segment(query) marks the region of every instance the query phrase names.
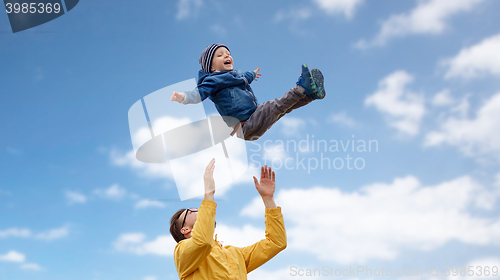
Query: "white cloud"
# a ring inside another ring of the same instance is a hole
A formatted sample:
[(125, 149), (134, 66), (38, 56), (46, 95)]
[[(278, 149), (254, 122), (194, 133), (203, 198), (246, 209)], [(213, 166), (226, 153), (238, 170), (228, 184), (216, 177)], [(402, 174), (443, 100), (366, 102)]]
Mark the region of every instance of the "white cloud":
[(465, 118), (468, 116), (470, 107), (469, 96), (470, 98), (471, 94), (467, 94), (460, 100), (458, 104), (450, 109), (450, 113), (457, 113), (459, 117)]
[(86, 196), (80, 193), (72, 191), (66, 191), (65, 194), (67, 200), (69, 204), (75, 204), (77, 203), (82, 204), (86, 203), (87, 199)]
[(425, 146), (434, 146), (442, 144), (447, 144), (458, 147), (465, 155), (472, 156), (487, 156), (492, 154), (496, 155), (500, 155), (500, 93), (497, 93), (482, 106), (478, 111), (475, 118), (458, 117), (450, 117), (441, 124), (439, 130), (430, 132), (426, 135)]
[(352, 127), (356, 125), (356, 121), (350, 117), (348, 116), (346, 112), (338, 112), (340, 113), (333, 114), (327, 119), (329, 122), (336, 123), (347, 126)]
[(185, 19), (192, 16), (193, 15), (197, 14), (200, 9), (203, 5), (203, 1), (201, 0), (179, 0), (178, 5), (178, 11), (176, 17), (177, 20), (180, 20)]
[(17, 237), (21, 237), (26, 238), (31, 236), (31, 231), (28, 229), (9, 228), (9, 229), (4, 230), (0, 230), (0, 238)]
[(382, 22), (380, 31), (373, 40), (369, 41), (361, 40), (356, 43), (355, 46), (362, 49), (374, 46), (378, 46), (385, 45), (388, 40), (394, 37), (400, 37), (411, 34), (441, 34), (447, 27), (447, 22), (451, 17), (463, 12), (469, 11), (485, 0), (420, 0), (415, 8), (408, 13), (393, 15), (386, 20)]
[(346, 18), (351, 19), (353, 16), (356, 10), (364, 1), (362, 0), (313, 0), (314, 3), (323, 11), (331, 15), (343, 14)]
[(420, 95), (413, 93), (406, 88), (407, 84), (413, 82), (413, 76), (404, 71), (400, 70), (389, 75), (379, 82), (378, 90), (373, 94), (369, 96), (365, 99), (365, 106), (375, 106), (380, 112), (384, 114), (389, 125), (404, 133), (411, 135), (416, 135), (419, 131), (420, 122), (425, 112), (424, 98)]
[(146, 276), (141, 280), (156, 280), (159, 279), (155, 276)]
[[(287, 154), (285, 150), (284, 149), (283, 145), (276, 144), (270, 145), (266, 145), (265, 142), (263, 146), (264, 156), (261, 158), (265, 160), (265, 162), (270, 161), (271, 163), (271, 167), (273, 162), (277, 161), (281, 162), (283, 160), (287, 158)], [(258, 165), (263, 166), (263, 162)]]
[(136, 203), (134, 207), (135, 209), (150, 208), (164, 208), (165, 206), (165, 204), (161, 202), (152, 200), (144, 199), (142, 199)]
[(11, 228), (4, 230), (0, 230), (0, 238), (18, 237), (21, 238), (33, 238), (48, 241), (57, 239), (65, 237), (69, 234), (69, 230), (67, 226), (62, 226), (64, 227), (52, 229), (42, 232), (35, 234), (29, 229), (25, 229)]
[[(170, 235), (163, 235), (156, 237), (156, 239), (148, 241), (146, 235), (142, 233), (124, 233), (119, 236), (113, 244), (115, 250), (122, 252), (126, 252), (138, 255), (148, 255), (169, 256), (173, 256), (173, 251), (177, 243), (174, 240)], [(232, 227), (224, 224), (218, 223), (216, 229), (218, 240), (225, 245), (242, 246), (249, 246), (266, 237), (263, 227), (262, 229), (256, 228), (250, 225), (246, 225), (241, 228)]]
[(4, 255), (0, 255), (0, 261), (13, 262), (19, 262), (21, 263), (25, 261), (25, 256), (22, 254), (18, 252), (14, 251), (10, 251)]
[(291, 136), (296, 135), (299, 131), (301, 129), (306, 126), (306, 121), (303, 120), (303, 119), (291, 117), (288, 116), (283, 118), (279, 121), (282, 127), (281, 132), (285, 134), (287, 136)]
[(431, 101), (432, 105), (439, 106), (447, 106), (453, 104), (455, 101), (453, 97), (451, 95), (449, 89), (444, 89), (436, 94)]
[(216, 229), (217, 239), (224, 245), (230, 245), (240, 247), (249, 246), (265, 238), (265, 229), (256, 228), (251, 225), (245, 225), (241, 228), (233, 227), (223, 224), (217, 223)]
[(9, 262), (21, 263), (20, 268), (26, 270), (31, 270), (36, 271), (43, 270), (41, 266), (35, 263), (25, 263), (26, 258), (25, 255), (16, 251), (12, 250), (3, 255), (0, 255), (0, 261)]
[(68, 236), (69, 234), (69, 230), (67, 226), (64, 226), (64, 227), (48, 230), (49, 231), (39, 233), (33, 236), (37, 239), (49, 241), (62, 238)]
[(143, 241), (146, 237), (144, 234), (140, 233), (129, 233), (125, 234), (122, 234), (115, 243), (115, 248), (117, 245), (124, 244), (138, 244), (143, 242)]
[(151, 164), (142, 162), (136, 159), (135, 152), (132, 150), (122, 154), (116, 151), (111, 151), (110, 157), (112, 161), (115, 165), (128, 167), (139, 171), (140, 175), (145, 177), (152, 178), (160, 178), (169, 179), (173, 178), (169, 165), (170, 164), (164, 163), (159, 163)]
[(173, 251), (177, 243), (174, 240), (170, 235), (166, 235), (158, 236), (155, 240), (147, 242), (146, 237), (143, 233), (126, 233), (120, 235), (118, 239), (113, 243), (115, 250), (123, 252), (126, 252), (138, 255), (150, 255), (169, 256), (173, 256)]
[(20, 266), (21, 269), (29, 270), (38, 271), (42, 270), (42, 267), (39, 265), (35, 263), (25, 263)]
[[(361, 5), (365, 0), (312, 0), (312, 1), (319, 11), (324, 12), (329, 15), (333, 16), (342, 15), (347, 19), (351, 19), (354, 15), (356, 11)], [(318, 13), (318, 12), (306, 6), (302, 6), (300, 7), (295, 7), (287, 9), (281, 9), (275, 14), (274, 19), (277, 23), (285, 20), (295, 22), (308, 19)]]
[(92, 192), (99, 197), (107, 199), (115, 200), (119, 200), (123, 198), (127, 193), (127, 191), (123, 188), (122, 188), (117, 184), (115, 184), (106, 189), (97, 189)]
[(498, 51), (500, 48), (500, 34), (496, 35), (485, 39), (479, 43), (470, 47), (462, 49), (459, 54), (452, 58), (446, 59), (441, 63), (448, 68), (444, 78), (472, 78), (490, 74), (496, 76), (500, 76), (500, 52)]
[[(495, 246), (500, 245), (500, 217), (476, 217), (470, 210), (475, 207), (491, 211), (498, 196), (487, 191), (470, 177), (465, 176), (433, 186), (424, 186), (413, 175), (402, 178), (397, 178), (390, 184), (378, 183), (365, 186), (358, 191), (344, 192), (336, 188), (315, 187), (306, 189), (292, 189), (280, 191), (276, 197), (277, 204), (281, 206), (287, 227), (288, 243), (287, 249), (310, 254), (322, 260), (336, 262), (341, 264), (364, 263), (370, 260), (395, 260), (403, 250), (433, 250), (453, 240), (469, 244)], [(263, 207), (260, 198), (256, 198), (240, 213), (247, 216), (258, 217), (263, 216)], [(312, 233), (322, 236), (322, 238), (311, 238)]]

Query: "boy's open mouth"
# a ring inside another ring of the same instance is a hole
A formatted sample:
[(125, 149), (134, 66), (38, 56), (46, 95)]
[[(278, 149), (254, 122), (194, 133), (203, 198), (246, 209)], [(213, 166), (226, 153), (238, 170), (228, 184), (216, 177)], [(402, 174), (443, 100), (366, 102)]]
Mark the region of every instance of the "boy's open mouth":
[(227, 61), (225, 61), (224, 64), (226, 65), (230, 65), (231, 63), (231, 61), (229, 60)]

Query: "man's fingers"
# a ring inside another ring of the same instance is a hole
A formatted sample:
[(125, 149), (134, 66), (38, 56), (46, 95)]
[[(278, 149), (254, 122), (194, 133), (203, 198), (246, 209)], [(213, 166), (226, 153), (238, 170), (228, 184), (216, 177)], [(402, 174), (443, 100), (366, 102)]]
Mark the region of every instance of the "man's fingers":
[(206, 168), (206, 172), (213, 172), (215, 165), (214, 166), (215, 160), (215, 158), (213, 158), (209, 163)]
[(273, 170), (272, 175), (272, 181), (275, 182), (275, 173)]
[(253, 175), (253, 177), (256, 188), (259, 184), (257, 178), (254, 176)]

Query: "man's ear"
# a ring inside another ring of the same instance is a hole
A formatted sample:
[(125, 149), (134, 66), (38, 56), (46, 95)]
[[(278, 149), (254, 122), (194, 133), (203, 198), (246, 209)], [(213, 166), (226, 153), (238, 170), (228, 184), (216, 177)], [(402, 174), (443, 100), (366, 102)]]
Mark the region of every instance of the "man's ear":
[(185, 235), (190, 233), (191, 231), (192, 230), (186, 227), (185, 227), (180, 230), (181, 234)]

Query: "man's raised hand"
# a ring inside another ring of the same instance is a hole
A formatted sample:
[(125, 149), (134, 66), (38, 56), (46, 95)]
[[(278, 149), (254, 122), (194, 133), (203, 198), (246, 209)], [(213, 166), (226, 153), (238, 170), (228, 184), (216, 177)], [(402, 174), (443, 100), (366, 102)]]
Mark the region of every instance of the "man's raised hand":
[(256, 188), (263, 200), (266, 208), (277, 208), (273, 198), (275, 190), (275, 172), (271, 170), (271, 167), (267, 167), (267, 165), (263, 166), (265, 167), (261, 167), (260, 184), (255, 176), (253, 177)]
[(206, 167), (205, 172), (203, 177), (204, 179), (205, 194), (204, 197), (205, 200), (214, 200), (215, 187), (215, 183), (214, 179), (213, 174), (215, 167), (215, 158), (213, 158)]

